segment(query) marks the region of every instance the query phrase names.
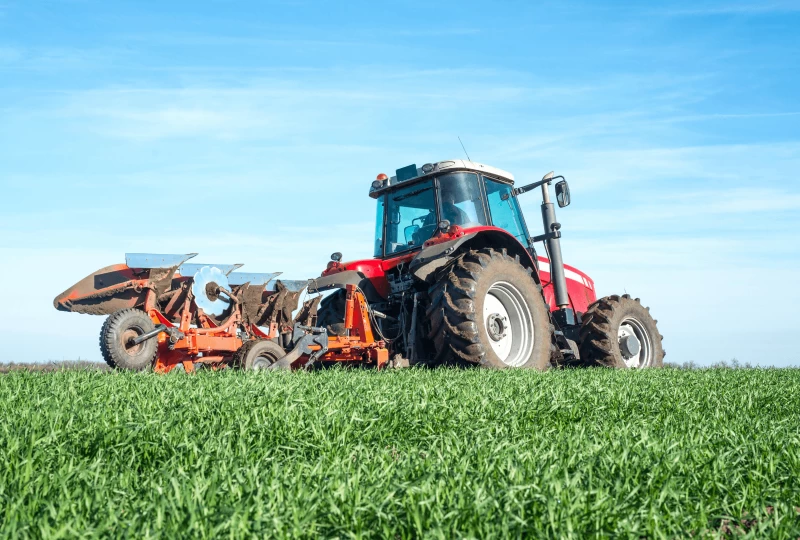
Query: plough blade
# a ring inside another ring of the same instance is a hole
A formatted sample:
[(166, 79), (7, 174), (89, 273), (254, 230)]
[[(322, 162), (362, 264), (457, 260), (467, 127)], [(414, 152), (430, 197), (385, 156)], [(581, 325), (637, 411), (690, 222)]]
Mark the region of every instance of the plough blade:
[(189, 277), (193, 276), (203, 268), (206, 266), (219, 269), (226, 276), (230, 274), (235, 270), (243, 266), (243, 264), (215, 264), (191, 263), (183, 264), (177, 269), (179, 274), (184, 277)]
[(165, 269), (173, 267), (178, 267), (188, 260), (196, 256), (198, 253), (180, 254), (160, 254), (138, 253), (125, 253), (126, 267), (134, 269)]
[(282, 285), (288, 290), (292, 292), (299, 292), (308, 286), (309, 280), (279, 280)]
[[(193, 278), (205, 267), (215, 268), (228, 277), (228, 286), (241, 287), (248, 283), (253, 290), (249, 296), (254, 314), (258, 312), (264, 313), (263, 302), (267, 299), (261, 295), (276, 291), (275, 280), (282, 272), (262, 273), (245, 273), (235, 272), (242, 264), (185, 263), (198, 253), (178, 254), (125, 253), (125, 263), (108, 266), (90, 274), (54, 299), (54, 307), (61, 311), (100, 315), (107, 315), (123, 309), (144, 305), (149, 291), (155, 292), (156, 302), (161, 302), (162, 295), (180, 297), (179, 292), (173, 288), (180, 283), (173, 279)], [(286, 281), (283, 288), (293, 292), (302, 290), (306, 281)]]
[(281, 272), (267, 273), (257, 273), (233, 272), (228, 275), (228, 281), (231, 286), (243, 285), (248, 282), (252, 286), (267, 285), (277, 277), (283, 273)]

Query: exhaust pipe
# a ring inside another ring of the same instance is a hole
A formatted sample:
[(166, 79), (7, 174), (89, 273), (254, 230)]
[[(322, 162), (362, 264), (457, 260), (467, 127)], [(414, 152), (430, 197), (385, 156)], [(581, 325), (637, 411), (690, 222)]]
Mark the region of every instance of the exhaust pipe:
[(549, 191), (549, 181), (553, 176), (552, 172), (543, 178), (542, 189), (543, 202), (541, 206), (542, 216), (545, 233), (545, 241), (550, 261), (550, 278), (553, 285), (556, 304), (561, 309), (569, 306), (569, 300), (564, 270), (564, 266), (560, 243), (560, 231), (561, 225), (556, 220), (554, 206), (550, 200)]
[(553, 203), (549, 200), (548, 184), (542, 184), (543, 198), (543, 202), (541, 206), (542, 216), (544, 226), (546, 234), (551, 232), (545, 242), (550, 260), (550, 279), (553, 284), (556, 304), (560, 308), (564, 308), (569, 306), (569, 300), (565, 276), (564, 267), (560, 243), (560, 231), (561, 225), (556, 221), (554, 207)]

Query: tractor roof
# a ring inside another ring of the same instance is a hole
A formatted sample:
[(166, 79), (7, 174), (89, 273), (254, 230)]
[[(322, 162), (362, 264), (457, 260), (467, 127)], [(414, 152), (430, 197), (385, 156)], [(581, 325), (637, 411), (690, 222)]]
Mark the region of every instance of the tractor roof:
[(377, 198), (383, 193), (391, 190), (401, 185), (411, 184), (445, 172), (464, 171), (469, 171), (488, 176), (510, 185), (514, 184), (514, 175), (508, 172), (488, 165), (466, 160), (455, 159), (426, 164), (419, 168), (414, 165), (410, 165), (397, 170), (395, 176), (388, 178), (384, 175), (379, 175), (379, 179), (374, 181), (370, 189), (370, 197)]

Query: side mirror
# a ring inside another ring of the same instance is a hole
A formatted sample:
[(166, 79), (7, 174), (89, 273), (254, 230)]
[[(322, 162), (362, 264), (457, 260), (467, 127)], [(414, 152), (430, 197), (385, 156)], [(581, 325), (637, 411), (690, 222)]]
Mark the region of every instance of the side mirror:
[(420, 229), (419, 225), (414, 224), (404, 228), (404, 234), (406, 243), (411, 243), (413, 240), (413, 235), (417, 233)]
[(562, 180), (556, 183), (555, 188), (556, 196), (559, 207), (564, 208), (570, 204), (570, 192), (568, 184), (566, 180)]

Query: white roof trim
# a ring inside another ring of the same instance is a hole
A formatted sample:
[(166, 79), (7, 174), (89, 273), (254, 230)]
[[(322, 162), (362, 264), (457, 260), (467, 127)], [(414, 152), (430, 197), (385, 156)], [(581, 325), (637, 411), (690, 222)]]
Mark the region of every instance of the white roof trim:
[[(504, 170), (488, 165), (472, 161), (457, 159), (452, 159), (426, 164), (421, 167), (417, 167), (417, 176), (399, 183), (396, 176), (392, 176), (382, 187), (376, 189), (372, 186), (370, 190), (370, 195), (376, 197), (382, 192), (401, 183), (414, 182), (433, 175), (447, 172), (450, 170), (465, 170), (482, 174), (486, 174), (504, 180), (513, 184), (514, 180), (513, 174)], [(424, 168), (429, 168), (428, 172), (425, 172)]]
[[(417, 167), (417, 176), (414, 180), (436, 173), (446, 171), (449, 169), (465, 169), (481, 173), (485, 173), (503, 178), (512, 182), (514, 181), (514, 177), (512, 173), (503, 170), (492, 166), (476, 162), (458, 159), (445, 160)], [(427, 173), (422, 169), (427, 165), (433, 165), (433, 169)], [(397, 183), (397, 176), (391, 176), (390, 185)]]

